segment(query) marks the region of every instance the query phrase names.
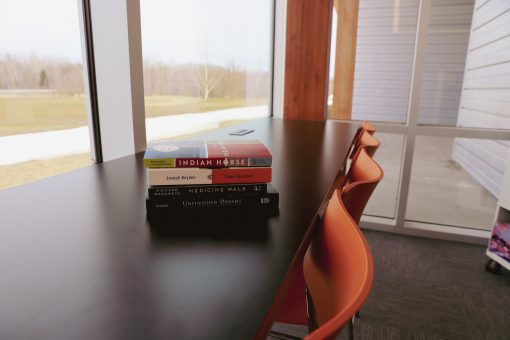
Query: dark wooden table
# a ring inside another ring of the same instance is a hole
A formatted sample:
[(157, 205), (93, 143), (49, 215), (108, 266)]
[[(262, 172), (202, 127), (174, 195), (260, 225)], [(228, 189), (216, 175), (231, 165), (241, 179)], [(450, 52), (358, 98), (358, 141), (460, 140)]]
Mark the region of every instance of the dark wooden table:
[[(142, 164), (143, 153), (92, 166), (0, 192), (0, 339), (249, 339), (257, 334), (291, 263), (316, 219), (319, 211), (324, 207), (355, 131), (344, 125), (333, 122), (310, 122), (263, 119), (240, 126), (256, 129), (255, 133), (236, 138), (260, 138), (273, 153), (273, 184), (280, 193), (280, 215), (247, 227), (241, 220), (235, 233), (221, 233), (222, 220), (210, 220), (209, 233), (182, 236), (161, 234), (150, 228), (146, 219), (145, 202), (147, 176)], [(235, 127), (207, 135), (210, 137), (228, 137), (227, 133), (239, 127)], [(168, 225), (169, 229), (187, 227)]]

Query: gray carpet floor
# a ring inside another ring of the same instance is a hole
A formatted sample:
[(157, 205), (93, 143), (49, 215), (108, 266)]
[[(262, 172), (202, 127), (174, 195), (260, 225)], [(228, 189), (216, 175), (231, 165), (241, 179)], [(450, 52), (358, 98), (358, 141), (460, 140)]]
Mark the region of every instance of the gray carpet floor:
[[(510, 339), (510, 272), (503, 270), (500, 276), (484, 271), (484, 266), (488, 259), (485, 254), (485, 247), (454, 242), (404, 236), (372, 231), (364, 231), (373, 253), (375, 265), (375, 279), (371, 294), (361, 311), (361, 318), (355, 321), (355, 339), (411, 339), (416, 340), (435, 339), (477, 339), (506, 340)], [(305, 328), (277, 324), (272, 328), (300, 336), (306, 336)], [(337, 339), (348, 339), (344, 331)]]

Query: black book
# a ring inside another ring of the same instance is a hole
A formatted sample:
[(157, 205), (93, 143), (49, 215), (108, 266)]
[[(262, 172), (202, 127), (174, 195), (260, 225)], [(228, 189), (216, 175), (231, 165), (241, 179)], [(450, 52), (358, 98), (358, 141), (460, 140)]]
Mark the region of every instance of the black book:
[(221, 218), (222, 220), (233, 219), (237, 221), (248, 221), (256, 217), (264, 216), (267, 217), (278, 215), (279, 198), (279, 194), (272, 185), (268, 185), (267, 192), (258, 194), (246, 194), (242, 193), (226, 195), (216, 198), (205, 197), (197, 196), (189, 198), (171, 197), (158, 197), (154, 199), (146, 199), (146, 203), (147, 215), (150, 222), (186, 220), (202, 218), (210, 221), (211, 218)]
[(229, 223), (233, 222), (242, 225), (279, 215), (279, 210), (277, 206), (259, 206), (249, 207), (245, 206), (227, 207), (204, 207), (192, 209), (172, 208), (157, 208), (148, 200), (146, 200), (147, 210), (147, 218), (151, 224), (174, 223), (190, 223), (194, 224), (199, 223), (208, 226), (214, 226), (218, 224)]
[(168, 213), (177, 212), (184, 210), (192, 211), (193, 210), (225, 208), (228, 209), (269, 209), (278, 207), (279, 201), (279, 193), (270, 185), (265, 193), (252, 194), (241, 193), (222, 195), (217, 197), (203, 196), (181, 197), (158, 197), (146, 199), (147, 210), (156, 211), (167, 211)]
[(180, 198), (196, 198), (200, 197), (204, 198), (219, 199), (223, 198), (228, 195), (256, 195), (268, 192), (268, 185), (265, 183), (257, 183), (255, 184), (238, 184), (216, 185), (204, 185), (182, 186), (149, 186), (148, 191), (149, 199)]

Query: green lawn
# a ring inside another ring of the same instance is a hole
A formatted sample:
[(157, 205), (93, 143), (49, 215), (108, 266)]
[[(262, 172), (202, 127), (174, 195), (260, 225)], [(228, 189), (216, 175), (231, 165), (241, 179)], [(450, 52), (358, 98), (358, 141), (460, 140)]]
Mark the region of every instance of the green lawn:
[[(34, 132), (73, 128), (87, 125), (87, 120), (85, 106), (85, 99), (83, 95), (32, 94), (30, 95), (0, 95), (0, 136), (4, 136)], [(91, 164), (90, 154), (84, 154), (67, 156), (55, 159), (38, 161), (31, 161), (5, 166), (0, 166), (0, 190), (36, 180), (42, 178), (73, 170)], [(151, 117), (186, 113), (205, 112), (205, 106), (201, 98), (180, 96), (150, 96), (145, 98), (146, 104), (146, 116)], [(248, 102), (244, 99), (212, 98), (209, 102), (208, 111), (265, 104), (267, 100), (261, 99)], [(239, 122), (232, 121), (221, 123), (222, 127), (230, 126)], [(197, 134), (187, 134), (179, 138), (191, 138)]]
[[(46, 160), (33, 160), (6, 166), (0, 166), (0, 190), (20, 185), (51, 176), (81, 168), (86, 166), (92, 164), (91, 156), (88, 152), (83, 154), (73, 155)], [(183, 135), (175, 138), (180, 139), (192, 138), (202, 134), (206, 131), (200, 131), (200, 132)], [(239, 121), (229, 121), (221, 124), (222, 128), (233, 126), (241, 122)]]
[[(33, 94), (29, 95), (0, 95), (0, 136), (3, 136), (26, 133), (73, 128), (87, 125), (87, 119), (85, 107), (85, 99), (83, 95), (45, 94)], [(221, 98), (210, 98), (207, 111), (204, 101), (197, 97), (175, 96), (145, 96), (146, 116), (150, 117), (188, 113), (196, 113), (230, 108), (260, 105), (267, 103), (267, 99)]]
[(146, 117), (152, 117), (188, 113), (197, 113), (239, 107), (253, 106), (267, 104), (267, 99), (262, 98), (258, 99), (232, 98), (209, 98), (208, 108), (206, 111), (205, 103), (202, 98), (195, 97), (175, 96), (145, 96)]
[(91, 164), (92, 162), (90, 153), (85, 153), (83, 154), (73, 155), (46, 160), (32, 160), (25, 162), (4, 166), (0, 166), (0, 190), (31, 182), (36, 180), (52, 176), (81, 168)]
[(38, 95), (4, 95), (0, 96), (0, 136), (51, 130), (57, 130), (83, 126), (87, 124), (85, 105), (85, 99), (83, 95)]

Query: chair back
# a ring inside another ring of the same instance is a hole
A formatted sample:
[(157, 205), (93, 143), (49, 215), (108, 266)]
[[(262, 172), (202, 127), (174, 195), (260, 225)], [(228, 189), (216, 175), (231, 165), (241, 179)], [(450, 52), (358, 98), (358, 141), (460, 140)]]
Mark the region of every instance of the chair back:
[(371, 158), (372, 158), (380, 145), (381, 144), (379, 140), (368, 132), (367, 131), (363, 131), (360, 135), (359, 139), (358, 140), (358, 149), (361, 147), (365, 149)]
[(318, 328), (305, 337), (306, 340), (329, 339), (334, 339), (344, 326), (361, 307), (367, 298), (373, 282), (373, 261), (370, 249), (360, 229), (350, 216), (340, 199), (340, 192), (336, 190), (326, 209), (322, 222), (317, 230), (305, 255), (303, 263), (303, 269), (306, 285), (311, 298), (314, 309), (315, 318)]
[(372, 135), (376, 132), (376, 128), (371, 124), (365, 121), (363, 121), (360, 125), (360, 129), (366, 131)]
[[(367, 134), (371, 136), (373, 136), (376, 131), (375, 127), (369, 123), (365, 121), (360, 124), (351, 144), (349, 155), (350, 156), (348, 157), (352, 159), (357, 152), (360, 146), (362, 146), (361, 142), (361, 138), (363, 134)], [(365, 137), (365, 139), (364, 143), (366, 144), (370, 144), (375, 143), (369, 139), (367, 141), (367, 137)], [(378, 144), (375, 148), (374, 153), (378, 146)], [(377, 138), (374, 140), (378, 142)]]
[(377, 163), (372, 159), (364, 148), (360, 148), (358, 152), (353, 159), (351, 167), (350, 167), (346, 177), (346, 183), (342, 190), (341, 196), (347, 210), (355, 222), (358, 224), (368, 201), (377, 185), (383, 177), (383, 171)]

